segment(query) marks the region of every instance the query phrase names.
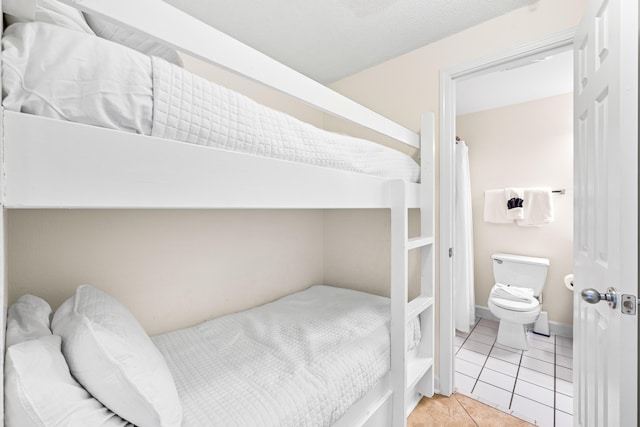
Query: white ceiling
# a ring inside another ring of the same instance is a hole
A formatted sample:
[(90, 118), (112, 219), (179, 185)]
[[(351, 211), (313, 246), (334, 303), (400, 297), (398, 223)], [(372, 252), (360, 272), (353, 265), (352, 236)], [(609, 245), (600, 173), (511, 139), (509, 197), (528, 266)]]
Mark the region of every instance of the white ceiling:
[(520, 7), (532, 4), (539, 0), (299, 0), (164, 0), (218, 29), (320, 82), (326, 84), (355, 73)]
[(568, 93), (573, 91), (573, 53), (570, 49), (563, 52), (544, 57), (538, 57), (532, 58), (526, 62), (517, 64), (515, 68), (510, 68), (507, 64), (506, 69), (498, 70), (476, 77), (456, 82), (456, 114), (461, 115), (505, 106)]
[[(535, 3), (539, 0), (302, 0), (164, 0), (222, 31), (322, 83), (327, 84), (375, 65), (510, 11)], [(456, 112), (460, 115), (570, 92), (573, 88), (571, 51), (567, 51), (543, 60), (535, 58), (512, 69), (495, 71), (478, 77), (457, 81)]]

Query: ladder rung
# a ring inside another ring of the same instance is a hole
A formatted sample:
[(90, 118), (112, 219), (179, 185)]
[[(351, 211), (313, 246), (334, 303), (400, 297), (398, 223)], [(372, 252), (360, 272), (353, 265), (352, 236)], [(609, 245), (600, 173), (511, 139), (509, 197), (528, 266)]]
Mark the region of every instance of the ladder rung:
[(421, 297), (417, 297), (408, 303), (407, 312), (407, 319), (410, 320), (418, 316), (433, 304), (433, 297), (425, 297), (419, 296)]
[(433, 363), (433, 359), (428, 357), (417, 357), (409, 360), (407, 364), (407, 388), (410, 389), (414, 387), (418, 382), (428, 371), (432, 367)]
[(434, 238), (431, 236), (420, 236), (414, 238), (408, 239), (407, 244), (407, 248), (408, 250), (415, 249), (421, 247), (423, 247), (434, 244)]

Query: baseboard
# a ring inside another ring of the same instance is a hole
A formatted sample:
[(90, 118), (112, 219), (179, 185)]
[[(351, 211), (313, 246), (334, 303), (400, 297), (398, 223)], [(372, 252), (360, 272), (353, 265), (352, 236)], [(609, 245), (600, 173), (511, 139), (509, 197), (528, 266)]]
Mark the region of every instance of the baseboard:
[[(569, 338), (573, 338), (573, 329), (572, 325), (563, 324), (558, 322), (553, 321), (549, 321), (549, 330), (552, 334)], [(476, 304), (475, 309), (476, 317), (478, 317), (495, 321), (499, 321), (490, 311), (488, 307), (478, 306)]]
[(573, 338), (573, 329), (572, 325), (563, 324), (558, 322), (553, 321), (549, 321), (549, 328), (551, 333), (556, 335), (565, 337), (569, 338)]

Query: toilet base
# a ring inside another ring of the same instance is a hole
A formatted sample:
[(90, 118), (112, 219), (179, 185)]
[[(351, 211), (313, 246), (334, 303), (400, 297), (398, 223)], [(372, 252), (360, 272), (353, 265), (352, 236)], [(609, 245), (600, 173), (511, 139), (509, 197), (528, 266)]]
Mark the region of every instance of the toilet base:
[(496, 342), (501, 345), (514, 348), (520, 350), (528, 350), (528, 346), (525, 325), (521, 323), (510, 322), (502, 319), (499, 324), (499, 328)]
[(550, 331), (548, 317), (547, 312), (542, 311), (539, 316), (534, 325), (533, 330), (534, 333), (548, 337), (550, 337)]

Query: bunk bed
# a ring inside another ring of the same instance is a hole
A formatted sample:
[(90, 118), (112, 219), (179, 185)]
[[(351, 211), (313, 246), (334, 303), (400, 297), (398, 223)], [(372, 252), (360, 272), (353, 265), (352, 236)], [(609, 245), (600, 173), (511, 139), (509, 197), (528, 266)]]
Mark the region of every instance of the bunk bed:
[[(124, 208), (128, 209), (189, 208), (219, 209), (238, 208), (390, 209), (391, 215), (390, 344), (390, 370), (355, 403), (341, 413), (334, 425), (405, 426), (407, 413), (413, 409), (421, 396), (431, 396), (434, 391), (433, 343), (434, 325), (433, 289), (434, 243), (434, 173), (433, 168), (434, 114), (423, 114), (421, 134), (417, 134), (342, 96), (158, 0), (123, 1), (83, 0), (65, 2), (90, 16), (144, 35), (167, 46), (225, 68), (299, 99), (321, 110), (363, 126), (420, 150), (419, 180), (414, 172), (383, 171), (379, 172), (350, 167), (337, 169), (334, 162), (282, 158), (252, 149), (232, 151), (230, 146), (211, 146), (196, 135), (174, 131), (181, 126), (164, 126), (162, 134), (128, 129), (109, 129), (108, 123), (81, 123), (36, 115), (43, 110), (35, 107), (34, 114), (6, 109), (2, 110), (2, 212), (8, 209), (73, 208), (99, 209)], [(367, 143), (348, 137), (338, 137), (294, 121), (297, 133), (308, 132), (307, 141), (325, 137), (338, 149), (344, 144), (359, 156)], [(408, 302), (408, 252), (414, 249), (421, 250), (421, 279), (419, 295)], [(420, 208), (421, 236), (408, 239), (408, 212), (410, 208)], [(393, 164), (400, 157), (386, 149), (372, 148), (381, 155), (381, 164)], [(421, 332), (419, 342), (412, 343), (406, 328), (417, 321)], [(168, 75), (182, 74), (179, 68), (160, 60), (158, 67), (169, 68)], [(154, 339), (158, 346), (172, 347), (160, 337)], [(2, 300), (7, 307), (6, 278)], [(14, 40), (23, 40), (25, 33), (15, 33)], [(152, 105), (152, 120), (160, 117)], [(173, 105), (175, 98), (169, 98), (164, 107)], [(235, 102), (244, 105), (245, 99), (234, 98)], [(236, 96), (224, 91), (224, 98)], [(276, 121), (292, 122), (285, 117)], [(153, 13), (154, 20), (144, 18)]]

